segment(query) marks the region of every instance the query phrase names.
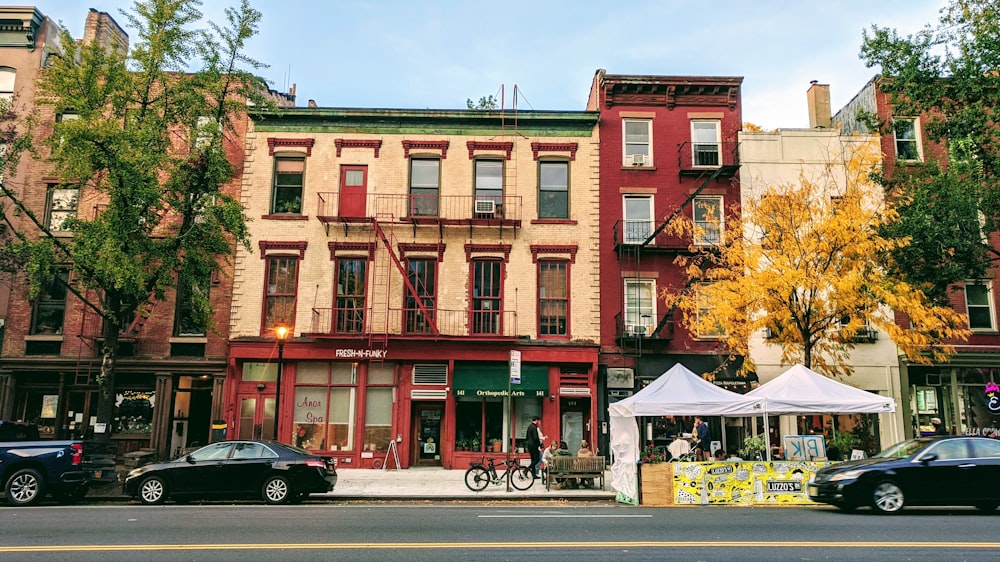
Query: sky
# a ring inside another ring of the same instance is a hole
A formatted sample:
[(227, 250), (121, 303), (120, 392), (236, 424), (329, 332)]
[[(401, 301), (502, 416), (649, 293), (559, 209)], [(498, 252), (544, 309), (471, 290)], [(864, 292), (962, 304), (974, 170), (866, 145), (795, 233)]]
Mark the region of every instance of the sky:
[[(806, 92), (812, 79), (830, 86), (833, 112), (844, 106), (879, 70), (865, 67), (859, 56), (863, 30), (877, 24), (909, 35), (936, 21), (947, 0), (829, 0), (822, 2), (795, 0), (631, 0), (620, 4), (603, 0), (508, 0), (500, 2), (437, 0), (252, 0), (252, 5), (263, 14), (259, 34), (250, 41), (246, 54), (269, 65), (262, 73), (274, 89), (286, 92), (295, 83), (298, 107), (313, 99), (321, 107), (465, 109), (467, 99), (503, 95), (505, 107), (517, 110), (584, 110), (595, 71), (603, 67), (610, 74), (743, 76), (743, 120), (767, 129), (808, 127)], [(131, 0), (38, 0), (37, 8), (80, 38), (88, 9), (108, 12), (124, 27), (120, 10), (132, 7)], [(206, 20), (225, 24), (224, 9), (240, 0), (204, 0), (201, 8)]]

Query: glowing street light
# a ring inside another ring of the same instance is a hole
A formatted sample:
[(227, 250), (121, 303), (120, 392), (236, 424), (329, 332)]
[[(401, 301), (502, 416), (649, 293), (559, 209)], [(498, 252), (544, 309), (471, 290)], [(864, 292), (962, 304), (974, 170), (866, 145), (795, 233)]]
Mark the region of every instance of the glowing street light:
[(274, 327), (274, 333), (277, 343), (278, 348), (277, 361), (277, 372), (275, 396), (274, 429), (273, 435), (275, 441), (280, 442), (278, 429), (280, 414), (280, 402), (281, 380), (283, 368), (283, 350), (285, 342), (291, 334), (291, 330), (287, 325), (279, 324)]

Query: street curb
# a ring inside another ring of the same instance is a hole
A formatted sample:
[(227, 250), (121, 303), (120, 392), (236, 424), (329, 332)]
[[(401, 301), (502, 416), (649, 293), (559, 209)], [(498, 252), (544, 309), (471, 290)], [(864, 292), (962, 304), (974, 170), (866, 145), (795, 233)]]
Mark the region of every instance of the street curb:
[[(599, 496), (511, 496), (489, 495), (456, 495), (434, 496), (388, 496), (384, 495), (374, 496), (353, 495), (333, 496), (320, 495), (307, 497), (306, 501), (315, 502), (321, 501), (330, 503), (342, 501), (393, 502), (423, 502), (436, 501), (459, 502), (463, 501), (474, 502), (494, 501), (515, 502), (602, 502), (615, 503), (615, 497)], [(131, 497), (121, 496), (86, 496), (81, 503), (92, 502), (115, 502), (126, 503), (138, 501)], [(220, 501), (224, 502), (229, 500), (204, 500), (215, 503)], [(190, 503), (197, 503), (202, 500), (194, 500)]]

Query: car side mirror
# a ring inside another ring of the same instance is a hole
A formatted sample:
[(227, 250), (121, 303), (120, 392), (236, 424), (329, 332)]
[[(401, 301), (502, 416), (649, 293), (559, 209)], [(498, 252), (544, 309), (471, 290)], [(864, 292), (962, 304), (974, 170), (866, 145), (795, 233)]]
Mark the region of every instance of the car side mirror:
[(190, 464), (194, 464), (195, 463), (195, 459), (189, 454), (190, 455), (186, 455), (184, 458), (185, 461)]
[(926, 465), (930, 462), (938, 459), (938, 455), (933, 453), (924, 456), (920, 458), (921, 463)]

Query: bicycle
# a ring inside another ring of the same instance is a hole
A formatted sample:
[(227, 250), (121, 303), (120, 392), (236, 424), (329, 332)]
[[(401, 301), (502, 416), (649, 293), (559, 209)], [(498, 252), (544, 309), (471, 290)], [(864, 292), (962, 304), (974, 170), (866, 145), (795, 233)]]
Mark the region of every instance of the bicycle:
[(465, 475), (465, 484), (472, 491), (482, 491), (491, 483), (497, 485), (508, 480), (513, 487), (519, 490), (527, 490), (532, 486), (535, 480), (535, 474), (531, 467), (521, 466), (515, 458), (500, 462), (504, 468), (503, 472), (498, 474), (496, 460), (492, 458), (488, 459), (484, 456), (482, 462), (471, 462), (470, 466)]

